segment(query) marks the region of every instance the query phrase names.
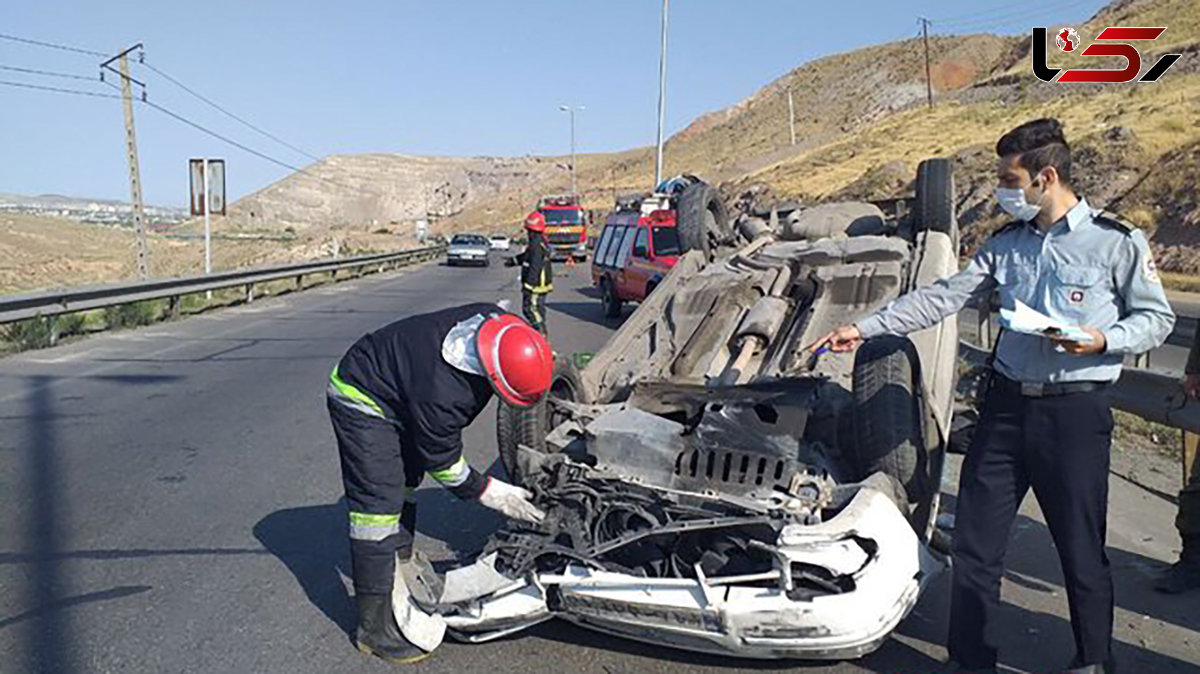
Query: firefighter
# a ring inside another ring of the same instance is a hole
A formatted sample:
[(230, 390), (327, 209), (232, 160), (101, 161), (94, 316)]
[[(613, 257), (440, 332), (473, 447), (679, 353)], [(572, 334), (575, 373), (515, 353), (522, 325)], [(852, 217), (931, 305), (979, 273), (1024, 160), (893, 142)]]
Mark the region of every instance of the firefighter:
[(545, 312), (545, 298), (553, 289), (552, 280), (553, 276), (552, 263), (546, 233), (546, 225), (543, 215), (536, 211), (529, 214), (525, 220), (528, 242), (525, 250), (515, 258), (522, 268), (521, 278), (522, 284), (522, 311), (527, 321), (542, 334), (546, 335)]
[(359, 338), (333, 369), (327, 391), (327, 405), (337, 442), (349, 511), (352, 570), (359, 620), (355, 639), (359, 650), (395, 663), (420, 661), (440, 643), (446, 627), (439, 617), (429, 615), (414, 604), (396, 565), (411, 559), (416, 517), (415, 491), (425, 472), (460, 499), (476, 501), (509, 517), (536, 522), (545, 515), (530, 502), (530, 492), (479, 473), (464, 460), (461, 433), (484, 408), (494, 393), (509, 406), (530, 406), (537, 402), (549, 387), (553, 368), (553, 354), (544, 337), (522, 320), (493, 304), (478, 303), (405, 318)]

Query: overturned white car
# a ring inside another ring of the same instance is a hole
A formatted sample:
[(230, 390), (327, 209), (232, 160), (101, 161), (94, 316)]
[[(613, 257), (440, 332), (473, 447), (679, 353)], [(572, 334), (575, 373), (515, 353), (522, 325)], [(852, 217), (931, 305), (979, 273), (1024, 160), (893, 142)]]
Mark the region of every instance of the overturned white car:
[(736, 252), (708, 263), (699, 252), (689, 253), (584, 369), (560, 363), (550, 399), (533, 411), (500, 410), (501, 456), (512, 478), (531, 490), (548, 517), (541, 525), (508, 522), (474, 563), (426, 581), (424, 603), (443, 616), (452, 636), (483, 642), (556, 617), (619, 636), (679, 648), (745, 657), (835, 659), (859, 657), (877, 648), (907, 614), (942, 564), (930, 549), (956, 376), (957, 331), (953, 320), (909, 337), (872, 339), (854, 354), (810, 354), (806, 347), (834, 327), (854, 320), (912, 288), (956, 272), (958, 241), (949, 161), (937, 159), (920, 164), (915, 198), (890, 203), (891, 215), (870, 203), (824, 205), (765, 220), (744, 216), (734, 231), (713, 231), (713, 239), (736, 247)]

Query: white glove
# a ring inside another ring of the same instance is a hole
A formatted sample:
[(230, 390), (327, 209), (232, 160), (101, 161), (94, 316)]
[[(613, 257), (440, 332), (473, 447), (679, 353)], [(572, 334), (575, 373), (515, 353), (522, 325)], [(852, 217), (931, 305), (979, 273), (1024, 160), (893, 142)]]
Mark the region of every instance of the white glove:
[(489, 481), (479, 499), (480, 503), (509, 517), (535, 523), (541, 522), (546, 515), (531, 502), (532, 494), (524, 489), (490, 477)]

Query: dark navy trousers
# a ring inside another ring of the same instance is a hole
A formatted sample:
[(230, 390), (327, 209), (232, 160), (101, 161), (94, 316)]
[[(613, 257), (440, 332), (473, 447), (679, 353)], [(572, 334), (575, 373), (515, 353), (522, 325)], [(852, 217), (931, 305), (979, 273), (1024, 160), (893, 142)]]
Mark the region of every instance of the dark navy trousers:
[(1105, 548), (1111, 434), (1113, 425), (1108, 389), (1040, 397), (1022, 396), (1019, 384), (996, 374), (990, 389), (962, 469), (952, 550), (953, 566), (949, 644), (950, 656), (965, 668), (984, 668), (996, 665), (997, 652), (991, 634), (1000, 602), (1000, 583), (1011, 526), (1025, 495), (1031, 487), (1042, 510), (1060, 558), (1068, 598), (1078, 665), (1100, 664), (1109, 657), (1113, 618), (1113, 591), (1111, 571)]

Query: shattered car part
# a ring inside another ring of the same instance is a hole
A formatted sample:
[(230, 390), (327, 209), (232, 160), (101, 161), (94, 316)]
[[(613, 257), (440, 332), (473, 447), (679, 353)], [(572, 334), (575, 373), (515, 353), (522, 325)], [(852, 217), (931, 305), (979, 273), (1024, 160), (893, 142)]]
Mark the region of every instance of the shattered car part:
[(502, 411), (501, 458), (547, 515), (540, 525), (509, 522), (491, 538), (472, 580), (492, 578), (498, 587), (439, 607), (452, 634), (473, 640), (487, 639), (551, 617), (651, 644), (757, 658), (853, 658), (875, 650), (908, 613), (942, 564), (932, 553), (942, 466), (951, 427), (957, 329), (952, 320), (908, 336), (871, 339), (855, 353), (813, 353), (808, 347), (835, 327), (855, 321), (913, 288), (956, 273), (958, 245), (951, 178), (946, 182), (919, 181), (915, 204), (892, 212), (932, 214), (938, 221), (888, 220), (875, 204), (828, 205), (740, 224), (744, 246), (711, 263), (698, 254), (686, 254), (584, 369), (555, 370), (565, 384), (531, 412)]

